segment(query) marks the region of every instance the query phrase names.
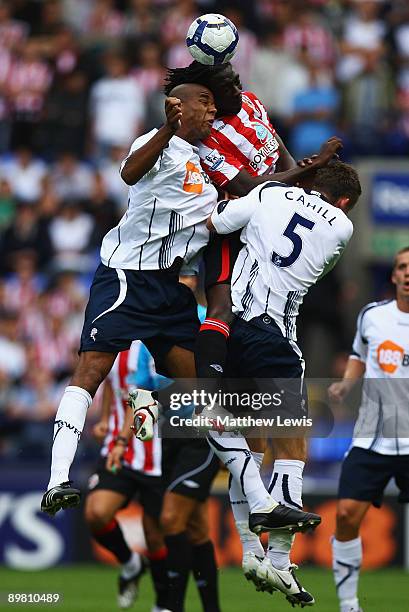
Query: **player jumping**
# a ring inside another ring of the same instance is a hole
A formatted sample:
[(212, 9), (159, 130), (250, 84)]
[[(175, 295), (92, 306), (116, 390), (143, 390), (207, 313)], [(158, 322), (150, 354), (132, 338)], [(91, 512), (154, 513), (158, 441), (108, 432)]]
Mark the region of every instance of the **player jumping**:
[[(245, 196), (256, 186), (270, 180), (273, 172), (275, 179), (292, 184), (312, 177), (314, 167), (309, 160), (303, 160), (298, 166), (271, 124), (265, 107), (253, 92), (242, 92), (239, 76), (228, 63), (213, 68), (194, 62), (185, 68), (169, 70), (165, 92), (180, 83), (195, 81), (205, 84), (214, 94), (218, 111), (210, 135), (199, 144), (202, 165), (216, 186), (234, 196)], [(196, 345), (195, 358), (198, 376), (208, 387), (210, 379), (218, 383), (225, 367), (226, 353), (232, 315), (230, 288), (233, 265), (241, 248), (240, 231), (228, 236), (213, 235), (204, 253), (206, 275), (205, 282), (208, 307), (206, 320), (202, 323)], [(273, 498), (290, 507), (302, 507), (301, 492), (302, 476), (306, 458), (306, 444), (304, 438), (274, 439), (274, 469), (270, 487)], [(248, 511), (240, 487), (233, 481), (229, 489), (229, 494), (236, 525), (243, 547), (243, 570), (247, 578), (256, 580), (256, 587), (260, 586), (255, 577), (255, 567), (264, 557), (264, 551), (259, 539), (248, 528)], [(253, 438), (251, 446), (253, 457), (260, 468), (264, 457), (264, 441), (257, 442)], [(287, 495), (287, 481), (290, 490), (299, 491), (296, 501)]]
[[(352, 168), (340, 162), (329, 162), (341, 145), (339, 139), (333, 138), (326, 143), (312, 163), (316, 170), (311, 192), (271, 180), (257, 187), (244, 197), (219, 203), (208, 222), (208, 228), (225, 235), (244, 227), (241, 237), (244, 244), (234, 267), (232, 281), (233, 311), (236, 317), (230, 338), (226, 374), (229, 379), (239, 378), (263, 379), (263, 383), (271, 385), (273, 379), (293, 379), (297, 384), (297, 393), (293, 392), (291, 410), (295, 405), (297, 414), (304, 414), (302, 386), (304, 367), (301, 353), (296, 343), (296, 319), (300, 303), (309, 288), (334, 266), (351, 236), (354, 228), (346, 215), (353, 207), (361, 192), (358, 176)], [(271, 528), (268, 513), (257, 510), (263, 498), (265, 505), (269, 494), (262, 483), (256, 463), (251, 456), (248, 443), (243, 436), (227, 437), (210, 433), (209, 440), (216, 453), (229, 470), (248, 502), (250, 513), (249, 526), (256, 534), (263, 530), (270, 531), (268, 555), (255, 568), (257, 577), (272, 589), (282, 591), (293, 605), (312, 605), (315, 598), (302, 588), (296, 578), (288, 556), (292, 542), (291, 534), (282, 531), (277, 536)], [(291, 505), (301, 505), (301, 481), (289, 483), (288, 477), (286, 483), (287, 502)]]

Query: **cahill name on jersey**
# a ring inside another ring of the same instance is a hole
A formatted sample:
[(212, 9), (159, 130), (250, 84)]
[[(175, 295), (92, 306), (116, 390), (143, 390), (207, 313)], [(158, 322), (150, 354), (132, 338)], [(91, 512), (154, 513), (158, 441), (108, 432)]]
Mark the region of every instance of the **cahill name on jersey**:
[(274, 319), (285, 337), (296, 341), (296, 319), (299, 307), (309, 288), (329, 269), (333, 266), (345, 247), (353, 232), (352, 223), (341, 209), (334, 207), (317, 192), (307, 192), (301, 188), (293, 187), (272, 180), (255, 188), (247, 196), (234, 200), (221, 202), (212, 214), (212, 221), (217, 233), (226, 234), (243, 227), (241, 239), (245, 246), (241, 250), (234, 267), (232, 279), (232, 291), (233, 311), (243, 319), (248, 321), (261, 315), (267, 315)]
[(241, 111), (236, 115), (230, 115), (214, 121), (210, 135), (199, 146), (199, 152), (203, 167), (215, 184), (222, 186), (230, 181), (243, 169), (247, 170), (251, 175), (255, 176), (274, 172), (276, 163), (279, 157), (279, 144), (265, 108), (259, 99), (252, 92), (244, 92)]

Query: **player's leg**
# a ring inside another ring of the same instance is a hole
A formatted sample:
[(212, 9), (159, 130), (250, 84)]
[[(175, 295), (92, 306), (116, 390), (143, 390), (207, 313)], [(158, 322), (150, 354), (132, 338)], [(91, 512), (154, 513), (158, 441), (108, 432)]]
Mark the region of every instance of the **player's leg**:
[(188, 537), (187, 529), (188, 521), (195, 508), (197, 501), (179, 494), (167, 491), (164, 497), (161, 518), (161, 525), (164, 533), (166, 546), (168, 551), (167, 560), (168, 590), (167, 607), (174, 612), (182, 612), (184, 608), (184, 603), (187, 584), (192, 562), (192, 555), (191, 544)]
[(140, 480), (141, 485), (139, 489), (140, 493), (139, 499), (143, 509), (143, 525), (150, 571), (155, 591), (156, 599), (155, 606), (151, 612), (159, 612), (167, 607), (168, 580), (167, 573), (167, 550), (162, 529), (160, 523), (160, 517), (164, 492), (163, 486), (162, 477), (158, 477), (141, 475)]
[(224, 372), (227, 354), (227, 346), (230, 330), (230, 326), (233, 318), (230, 287), (231, 277), (235, 261), (242, 245), (240, 241), (240, 231), (228, 236), (213, 235), (204, 252), (205, 272), (205, 282), (207, 305), (206, 318), (200, 328), (195, 347), (195, 358), (198, 379), (213, 379), (217, 382)]
[[(265, 552), (258, 536), (249, 529), (249, 519), (250, 509), (246, 497), (243, 492), (240, 482), (233, 478), (230, 473), (229, 484), (229, 495), (231, 507), (236, 526), (242, 546), (242, 567), (244, 575), (247, 579), (252, 581), (258, 589), (262, 587), (260, 581), (257, 577), (257, 569), (264, 558)], [(252, 456), (259, 470), (261, 469), (264, 453), (255, 451), (251, 448)], [(254, 440), (250, 440), (248, 445), (251, 447)], [(261, 450), (261, 444), (257, 445)]]
[(168, 582), (167, 571), (167, 550), (159, 520), (153, 516), (144, 511), (143, 518), (143, 526), (145, 539), (147, 547), (147, 557), (149, 561), (149, 567), (155, 591), (155, 606), (151, 612), (158, 612), (167, 607)]
[(356, 612), (360, 610), (358, 598), (358, 585), (360, 568), (362, 560), (362, 545), (359, 530), (362, 521), (371, 504), (380, 507), (384, 490), (393, 473), (393, 457), (384, 456), (362, 448), (353, 447), (349, 452), (343, 462), (339, 486), (335, 536), (332, 541), (333, 563), (334, 576), (341, 612)]
[(80, 357), (70, 384), (66, 389), (60, 403), (55, 420), (50, 479), (47, 489), (41, 503), (41, 510), (54, 515), (59, 509), (79, 504), (80, 492), (69, 485), (69, 470), (73, 461), (88, 409), (99, 386), (110, 370), (118, 352), (129, 348), (132, 339), (140, 337), (138, 333), (142, 325), (135, 317), (128, 317), (129, 307), (133, 305), (133, 300), (138, 291), (128, 291), (128, 277), (126, 271), (113, 269), (100, 264), (94, 276), (89, 299), (85, 313), (85, 318), (81, 336)]
[(362, 561), (362, 543), (359, 534), (360, 525), (371, 504), (369, 501), (359, 501), (351, 499), (339, 499), (337, 505), (336, 528), (335, 535), (332, 541), (333, 567), (334, 576), (341, 612), (356, 612), (360, 610), (358, 598), (358, 588), (359, 574)]
[[(121, 528), (115, 517), (116, 512), (124, 506), (129, 499), (129, 495), (114, 490), (102, 489), (98, 488), (90, 493), (87, 497), (85, 508), (85, 519), (95, 540), (102, 546), (111, 552), (121, 565), (118, 583), (118, 605), (121, 609), (130, 607), (137, 597), (139, 580), (144, 572), (145, 566), (140, 555), (129, 548)], [(98, 486), (111, 486), (109, 481), (116, 477), (101, 470), (99, 473), (100, 479)], [(119, 484), (114, 482), (113, 487), (120, 488)], [(130, 487), (126, 483), (125, 488)]]
[(61, 508), (78, 505), (80, 498), (80, 491), (70, 486), (69, 477), (69, 471), (75, 455), (78, 444), (84, 425), (88, 408), (96, 391), (109, 372), (117, 354), (93, 351), (81, 353), (79, 361), (70, 384), (65, 390), (60, 402), (55, 419), (51, 464), (51, 471), (49, 483), (41, 504), (41, 510), (53, 515)]
[[(193, 569), (192, 560), (192, 546), (188, 532), (188, 525), (192, 518), (208, 497), (212, 482), (219, 469), (219, 462), (205, 441), (186, 437), (178, 439), (170, 438), (163, 438), (162, 445), (162, 478), (167, 487), (165, 495), (161, 518), (166, 536), (165, 540), (168, 548), (169, 592), (169, 609), (179, 611), (183, 606), (185, 587), (190, 569)], [(209, 546), (207, 556), (209, 585), (208, 594), (217, 593), (217, 588), (212, 581), (216, 573), (214, 556), (209, 556)], [(215, 599), (209, 599), (213, 606)], [(190, 431), (185, 431), (187, 437)]]
[[(307, 451), (307, 446), (305, 438), (275, 438), (273, 442), (274, 456), (275, 457), (272, 475), (269, 485), (268, 490), (275, 500), (291, 508), (302, 509), (302, 481)], [(291, 566), (290, 553), (295, 536), (285, 538), (283, 534), (270, 533), (269, 536), (268, 551), (267, 555), (274, 567), (285, 571)]]
[(208, 505), (207, 501), (198, 503), (189, 520), (188, 527), (188, 532), (189, 538), (192, 548), (192, 569), (201, 600), (204, 612), (220, 612), (218, 582), (218, 571), (215, 558), (214, 547), (209, 535), (209, 524)]

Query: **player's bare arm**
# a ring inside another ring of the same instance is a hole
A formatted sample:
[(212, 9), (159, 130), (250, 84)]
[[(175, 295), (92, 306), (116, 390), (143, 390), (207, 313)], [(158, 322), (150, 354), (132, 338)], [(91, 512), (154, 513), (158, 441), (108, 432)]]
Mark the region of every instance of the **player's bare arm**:
[(225, 186), (226, 190), (230, 193), (241, 197), (248, 194), (254, 187), (263, 183), (273, 180), (293, 185), (299, 183), (302, 185), (305, 181), (309, 181), (314, 175), (315, 171), (327, 165), (337, 154), (342, 147), (342, 142), (340, 138), (334, 136), (323, 144), (318, 154), (310, 158), (310, 162), (302, 166), (297, 165), (283, 172), (276, 172), (273, 177), (271, 175), (255, 176), (251, 176), (246, 170), (242, 170), (230, 181)]
[(336, 382), (331, 385), (328, 390), (329, 399), (334, 402), (341, 403), (351, 390), (356, 383), (363, 377), (366, 368), (364, 363), (360, 359), (353, 357), (349, 357), (342, 381)]
[(297, 163), (288, 150), (280, 136), (275, 132), (275, 138), (279, 144), (280, 155), (277, 161), (275, 172), (276, 173), (284, 172), (288, 170), (297, 166)]
[(181, 100), (175, 97), (168, 97), (165, 101), (166, 122), (148, 142), (129, 156), (125, 163), (121, 173), (122, 178), (126, 184), (131, 185), (136, 184), (153, 167), (162, 151), (167, 145), (172, 137), (180, 126), (182, 115), (182, 104)]
[(132, 435), (131, 427), (133, 423), (133, 414), (131, 408), (128, 406), (125, 411), (124, 421), (121, 429), (115, 441), (115, 445), (109, 453), (107, 457), (106, 468), (109, 470), (115, 471), (121, 469), (122, 465), (122, 459)]

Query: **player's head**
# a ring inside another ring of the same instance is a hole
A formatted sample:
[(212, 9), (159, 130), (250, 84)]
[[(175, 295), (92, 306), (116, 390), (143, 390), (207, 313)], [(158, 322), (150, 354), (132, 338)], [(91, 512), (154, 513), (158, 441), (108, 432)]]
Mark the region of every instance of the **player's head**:
[(212, 91), (217, 109), (217, 116), (237, 114), (241, 110), (242, 102), (242, 87), (239, 76), (234, 70), (229, 62), (215, 66), (208, 66), (200, 64), (199, 62), (193, 61), (190, 65), (184, 68), (168, 69), (164, 90), (166, 95), (169, 95), (169, 91), (176, 86), (185, 83), (197, 83), (205, 86)]
[(181, 126), (177, 133), (177, 135), (191, 143), (193, 143), (207, 137), (210, 133), (211, 127), (216, 114), (216, 109), (212, 92), (205, 86), (193, 83), (178, 85), (169, 91), (169, 96), (179, 98), (182, 103), (182, 117)]
[(356, 171), (353, 167), (338, 160), (333, 160), (327, 166), (318, 170), (313, 181), (312, 188), (322, 193), (327, 197), (332, 204), (347, 213), (352, 209), (361, 195), (362, 191), (358, 175)]
[(406, 246), (398, 251), (395, 256), (391, 279), (396, 288), (397, 298), (409, 300), (409, 246)]

